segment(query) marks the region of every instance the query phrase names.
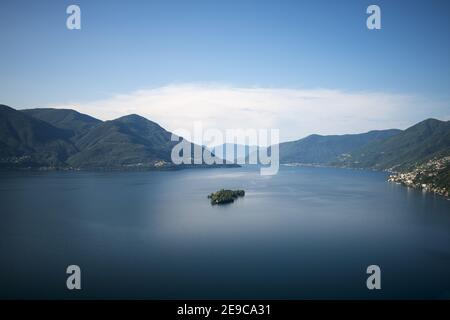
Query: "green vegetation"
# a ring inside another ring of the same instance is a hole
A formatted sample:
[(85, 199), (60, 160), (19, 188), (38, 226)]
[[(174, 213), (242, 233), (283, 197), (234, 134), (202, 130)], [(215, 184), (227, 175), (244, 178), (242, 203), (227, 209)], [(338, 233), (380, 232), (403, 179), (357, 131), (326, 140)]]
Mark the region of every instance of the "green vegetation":
[(34, 118), (44, 121), (57, 128), (62, 129), (66, 131), (73, 137), (77, 135), (83, 134), (96, 125), (102, 122), (102, 121), (87, 115), (78, 112), (74, 110), (68, 109), (38, 108), (40, 109), (32, 109), (20, 110), (20, 112), (24, 113)]
[(233, 203), (236, 198), (245, 196), (245, 191), (243, 190), (228, 190), (222, 189), (218, 191), (210, 194), (209, 196), (208, 194), (208, 199), (210, 199), (212, 205), (221, 204)]
[(448, 160), (450, 155), (450, 121), (442, 121), (434, 119), (427, 119), (403, 131), (399, 130), (393, 130), (373, 131), (363, 134), (335, 136), (326, 136), (312, 135), (300, 140), (280, 144), (280, 162), (285, 163), (296, 163), (379, 170), (386, 170), (397, 174), (392, 175), (389, 180), (412, 187), (448, 196), (450, 189), (450, 164)]
[[(69, 109), (39, 109), (17, 110), (0, 104), (0, 168), (6, 169), (23, 168), (58, 169), (130, 170), (165, 169), (171, 169), (175, 168), (171, 160), (171, 150), (178, 141), (171, 141), (171, 133), (155, 123), (137, 115), (130, 115), (109, 121), (102, 121)], [(176, 167), (180, 169), (189, 165)]]
[(435, 168), (430, 170), (431, 172), (427, 174), (422, 173), (417, 176), (417, 183), (423, 184), (430, 185), (438, 191), (439, 191), (444, 195), (448, 197), (450, 193), (450, 157), (447, 157), (446, 160), (447, 161), (443, 166), (439, 168)]
[(441, 158), (450, 155), (450, 121), (441, 121), (434, 119), (428, 119), (417, 124), (394, 136), (380, 141), (372, 142), (353, 152), (344, 159), (335, 162), (336, 166), (341, 166), (359, 168), (370, 168), (379, 170), (402, 171), (410, 171), (429, 160)]
[(427, 119), (403, 131), (394, 129), (390, 130), (372, 131), (363, 134), (333, 135), (328, 136), (312, 135), (299, 140), (280, 144), (280, 163), (289, 163), (316, 164), (344, 167), (398, 171), (411, 170), (429, 160), (450, 156), (450, 121), (442, 121), (434, 119)]
[(57, 128), (45, 122), (3, 105), (0, 105), (0, 168), (32, 167), (31, 166), (39, 167), (43, 166), (48, 167), (55, 167), (64, 166), (64, 160), (77, 152), (76, 146), (69, 139), (69, 133), (63, 129)]
[(401, 130), (393, 129), (388, 130), (371, 131), (366, 133), (358, 134), (332, 135), (325, 136), (314, 134), (298, 140), (289, 142), (281, 143), (279, 147), (280, 157), (280, 163), (286, 163), (322, 164), (327, 164), (335, 160), (340, 156), (344, 154), (348, 154), (370, 143), (395, 136), (401, 132)]

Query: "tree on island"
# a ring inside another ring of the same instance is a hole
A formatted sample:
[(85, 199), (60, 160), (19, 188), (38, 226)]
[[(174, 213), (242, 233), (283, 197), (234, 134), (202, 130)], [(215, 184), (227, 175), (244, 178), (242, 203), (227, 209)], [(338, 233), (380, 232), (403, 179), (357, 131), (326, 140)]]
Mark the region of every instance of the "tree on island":
[(212, 205), (221, 204), (233, 203), (236, 198), (245, 196), (245, 191), (243, 190), (231, 190), (221, 189), (220, 191), (214, 192), (209, 195), (208, 194), (208, 199), (211, 199), (211, 203)]

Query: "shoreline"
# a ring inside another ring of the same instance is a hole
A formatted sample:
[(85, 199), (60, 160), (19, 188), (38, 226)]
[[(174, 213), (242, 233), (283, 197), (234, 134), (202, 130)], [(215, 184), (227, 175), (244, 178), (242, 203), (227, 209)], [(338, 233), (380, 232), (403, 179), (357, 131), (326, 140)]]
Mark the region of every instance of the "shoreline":
[[(445, 157), (441, 159), (432, 159), (411, 171), (402, 172), (389, 169), (359, 168), (343, 166), (320, 164), (296, 163), (284, 163), (280, 165), (288, 167), (306, 167), (329, 168), (347, 169), (356, 170), (363, 170), (377, 172), (383, 172), (390, 174), (386, 182), (398, 184), (410, 188), (441, 196), (447, 200), (450, 200), (450, 192), (445, 188), (437, 186), (433, 183), (428, 183), (414, 182), (418, 174), (424, 174), (427, 168), (434, 166), (440, 169), (447, 163), (450, 163), (450, 157)], [(432, 177), (436, 175), (435, 173)]]

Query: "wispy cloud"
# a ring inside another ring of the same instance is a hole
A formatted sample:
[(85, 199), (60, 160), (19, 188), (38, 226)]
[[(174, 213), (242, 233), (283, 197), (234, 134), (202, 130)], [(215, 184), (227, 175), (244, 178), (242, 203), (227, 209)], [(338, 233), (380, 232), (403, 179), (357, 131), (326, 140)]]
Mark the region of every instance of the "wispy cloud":
[(104, 120), (112, 119), (131, 113), (136, 113), (158, 123), (168, 130), (173, 130), (182, 128), (191, 130), (195, 121), (201, 121), (204, 128), (216, 128), (221, 130), (243, 128), (279, 128), (282, 141), (297, 139), (312, 133), (327, 134), (359, 133), (374, 129), (403, 128), (429, 117), (445, 117), (447, 109), (437, 102), (426, 101), (422, 98), (412, 95), (375, 92), (347, 92), (339, 90), (321, 89), (300, 89), (245, 87), (238, 87), (225, 85), (185, 84), (175, 84), (144, 90), (139, 90), (126, 94), (117, 94), (107, 99), (83, 103), (66, 103), (53, 106), (59, 108), (72, 108)]

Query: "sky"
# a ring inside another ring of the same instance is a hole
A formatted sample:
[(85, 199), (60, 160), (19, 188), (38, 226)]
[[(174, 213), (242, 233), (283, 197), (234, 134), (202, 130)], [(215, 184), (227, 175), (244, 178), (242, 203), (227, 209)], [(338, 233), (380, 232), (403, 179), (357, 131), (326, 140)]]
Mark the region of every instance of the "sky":
[[(138, 113), (170, 130), (182, 128), (191, 129), (194, 121), (201, 121), (205, 126), (223, 130), (235, 128), (279, 128), (282, 141), (298, 139), (312, 133), (325, 134), (359, 133), (375, 129), (398, 128), (403, 129), (426, 118), (450, 119), (450, 1), (443, 0), (419, 1), (334, 0), (282, 1), (213, 0), (205, 1), (124, 1), (110, 0), (68, 1), (62, 0), (46, 1), (0, 0), (0, 103), (19, 109), (41, 107), (71, 108), (107, 121), (130, 113)], [(68, 30), (66, 26), (66, 7), (76, 3), (81, 9), (81, 30)], [(376, 3), (381, 9), (381, 30), (369, 30), (366, 26), (366, 7)]]

